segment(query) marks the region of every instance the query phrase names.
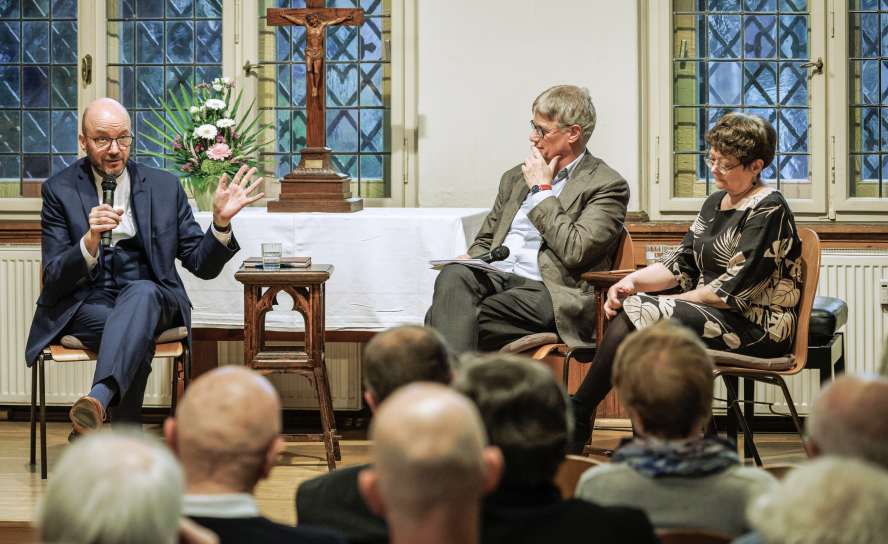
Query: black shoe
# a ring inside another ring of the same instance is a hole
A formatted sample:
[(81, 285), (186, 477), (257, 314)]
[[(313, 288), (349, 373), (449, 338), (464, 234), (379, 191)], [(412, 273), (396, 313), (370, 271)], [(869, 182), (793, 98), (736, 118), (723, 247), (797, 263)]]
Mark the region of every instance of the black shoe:
[(592, 430), (592, 421), (595, 411), (577, 401), (572, 395), (568, 397), (568, 403), (569, 411), (573, 420), (573, 429), (569, 439), (566, 453), (569, 455), (581, 455), (587, 442), (591, 436)]

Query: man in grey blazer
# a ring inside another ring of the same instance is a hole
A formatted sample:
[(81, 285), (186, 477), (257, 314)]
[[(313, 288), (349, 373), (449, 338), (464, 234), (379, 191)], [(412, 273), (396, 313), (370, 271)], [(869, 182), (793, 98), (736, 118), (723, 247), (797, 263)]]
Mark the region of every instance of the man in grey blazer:
[(585, 149), (596, 123), (596, 113), (587, 89), (562, 84), (546, 90), (534, 102), (531, 134), (532, 156), (502, 176), (496, 200), (468, 253), (457, 258), (475, 258), (501, 245), (509, 248), (510, 256), (504, 261), (492, 263), (507, 274), (490, 273), (457, 264), (445, 266), (436, 281), (433, 302), (424, 322), (440, 331), (457, 354), (482, 350), (495, 350), (525, 335), (543, 332), (556, 332), (569, 347), (591, 343), (594, 326), (594, 306), (591, 286), (579, 278), (583, 272), (609, 270), (622, 229), (629, 197), (629, 186), (621, 176)]

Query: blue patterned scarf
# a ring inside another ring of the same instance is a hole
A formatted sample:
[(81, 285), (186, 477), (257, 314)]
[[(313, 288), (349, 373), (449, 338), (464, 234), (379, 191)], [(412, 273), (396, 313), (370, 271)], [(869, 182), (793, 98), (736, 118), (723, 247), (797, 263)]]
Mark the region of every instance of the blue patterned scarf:
[(741, 465), (733, 442), (724, 439), (711, 437), (699, 437), (677, 440), (664, 440), (653, 437), (641, 438), (625, 439), (614, 453), (612, 463), (626, 462), (634, 469), (651, 478), (670, 476), (689, 477), (704, 477), (724, 471), (731, 467)]

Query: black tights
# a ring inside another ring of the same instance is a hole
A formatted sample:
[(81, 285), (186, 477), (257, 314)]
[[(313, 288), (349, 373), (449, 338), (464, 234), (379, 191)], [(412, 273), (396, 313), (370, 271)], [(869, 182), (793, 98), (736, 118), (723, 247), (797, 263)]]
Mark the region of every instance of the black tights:
[(613, 365), (616, 353), (619, 346), (628, 335), (636, 330), (631, 321), (623, 310), (611, 321), (611, 322), (599, 344), (588, 373), (574, 395), (574, 399), (594, 411), (598, 405), (606, 396), (612, 388), (611, 378)]

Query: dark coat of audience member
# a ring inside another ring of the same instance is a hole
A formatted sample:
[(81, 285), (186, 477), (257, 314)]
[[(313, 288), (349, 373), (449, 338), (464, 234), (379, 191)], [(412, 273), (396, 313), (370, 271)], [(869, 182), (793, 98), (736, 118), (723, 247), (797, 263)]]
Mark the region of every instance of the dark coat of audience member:
[[(452, 377), (452, 357), (444, 340), (433, 328), (408, 326), (393, 329), (376, 335), (366, 347), (363, 358), (365, 400), (373, 412), (393, 392), (404, 385), (422, 381), (449, 384)], [(388, 542), (388, 530), (385, 520), (371, 511), (360, 494), (358, 487), (358, 473), (369, 466), (365, 464), (340, 469), (302, 483), (296, 491), (297, 523), (334, 529), (351, 542)]]
[(487, 430), (490, 444), (499, 447), (504, 454), (505, 468), (499, 488), (485, 498), (483, 505), (482, 540), (485, 544), (513, 544), (551, 542), (562, 543), (659, 543), (645, 514), (641, 510), (619, 507), (605, 507), (577, 499), (563, 500), (553, 480), (559, 466), (564, 459), (568, 436), (568, 420), (566, 399), (559, 385), (549, 370), (539, 364), (518, 356), (490, 355), (471, 363), (461, 371), (453, 387), (477, 403)]

